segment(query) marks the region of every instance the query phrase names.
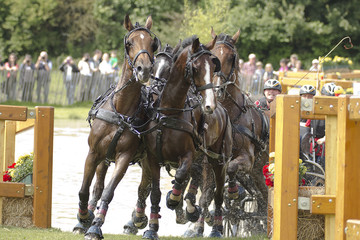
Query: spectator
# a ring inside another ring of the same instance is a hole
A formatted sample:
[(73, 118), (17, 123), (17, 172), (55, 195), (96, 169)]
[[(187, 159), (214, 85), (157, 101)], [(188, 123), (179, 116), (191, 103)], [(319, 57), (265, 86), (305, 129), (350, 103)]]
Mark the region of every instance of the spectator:
[(22, 90), (22, 95), (21, 100), (24, 101), (32, 102), (32, 95), (34, 87), (35, 82), (34, 75), (35, 65), (32, 61), (32, 57), (28, 54), (26, 54), (23, 62), (20, 66), (20, 77), (19, 81), (20, 87)]
[(265, 70), (263, 69), (263, 65), (261, 61), (257, 61), (259, 62), (256, 62), (256, 68), (255, 72), (253, 76), (253, 90), (254, 94), (258, 95), (261, 87), (260, 84), (262, 85), (263, 77)]
[(118, 58), (116, 57), (116, 53), (115, 51), (111, 51), (111, 54), (110, 63), (112, 67), (112, 70), (113, 68), (116, 72), (119, 68), (118, 63)]
[(16, 55), (13, 53), (12, 52), (9, 56), (8, 62), (5, 63), (4, 67), (6, 71), (6, 84), (5, 82), (6, 90), (7, 100), (16, 100), (16, 80), (18, 68), (18, 66), (16, 62)]
[(244, 60), (243, 59), (239, 59), (239, 72), (242, 73), (243, 72)]
[(36, 89), (37, 95), (37, 101), (41, 103), (41, 89), (43, 89), (44, 100), (43, 102), (47, 103), (48, 99), (49, 89), (51, 78), (50, 71), (51, 73), (52, 66), (52, 62), (48, 59), (48, 55), (46, 51), (42, 51), (39, 56), (36, 63), (35, 64), (35, 68), (37, 71), (37, 79), (36, 77), (37, 85), (37, 91)]
[(265, 110), (270, 110), (270, 104), (274, 99), (275, 101), (276, 95), (277, 95), (281, 93), (282, 89), (280, 82), (274, 79), (269, 79), (271, 80), (266, 81), (264, 85), (264, 92), (263, 90), (264, 95), (265, 96), (255, 102), (255, 105), (259, 108)]
[(279, 65), (280, 63), (280, 67), (278, 71), (281, 72), (286, 72), (288, 71), (287, 62), (285, 58), (283, 58), (282, 60), (281, 58)]
[(292, 69), (294, 70), (292, 71), (297, 72), (302, 70), (302, 62), (299, 60), (298, 60), (295, 65), (295, 68)]
[(317, 59), (313, 59), (312, 61), (312, 65), (309, 70), (312, 71), (318, 71), (319, 69), (319, 60)]
[(265, 71), (263, 77), (263, 82), (265, 82), (270, 79), (276, 79), (277, 77), (274, 72), (273, 67), (271, 63), (267, 63), (265, 66)]
[(79, 101), (86, 101), (90, 100), (90, 98), (89, 94), (92, 87), (91, 83), (92, 77), (92, 69), (91, 71), (89, 60), (90, 62), (90, 56), (88, 53), (84, 53), (83, 58), (79, 61), (78, 66), (78, 68), (80, 72), (80, 76), (79, 93)]
[(87, 93), (89, 97), (89, 99), (94, 100), (101, 92), (102, 84), (101, 86), (100, 78), (101, 76), (100, 75), (99, 66), (101, 62), (102, 55), (102, 51), (101, 51), (98, 49), (94, 51), (94, 55), (93, 56), (90, 60), (89, 62), (92, 73), (91, 83), (88, 85), (90, 85), (89, 89), (89, 93)]
[(59, 68), (59, 70), (63, 72), (63, 81), (66, 88), (66, 93), (69, 106), (70, 105), (74, 103), (75, 89), (77, 81), (77, 80), (79, 76), (77, 73), (80, 71), (74, 62), (72, 57), (68, 55)]
[(298, 61), (298, 57), (297, 54), (292, 54), (290, 57), (290, 62), (286, 65), (288, 66), (288, 70), (293, 71), (294, 71), (294, 70), (296, 67), (296, 62)]
[(104, 53), (103, 57), (103, 61), (100, 63), (99, 67), (100, 73), (101, 71), (102, 92), (105, 92), (110, 86), (113, 82), (114, 76), (114, 70), (110, 62), (109, 55), (108, 53)]
[(250, 91), (252, 88), (253, 83), (252, 83), (254, 72), (255, 74), (256, 66), (256, 56), (254, 53), (250, 53), (248, 57), (249, 60), (248, 61), (244, 63), (243, 67), (242, 72), (244, 75), (246, 85), (245, 86), (246, 91)]

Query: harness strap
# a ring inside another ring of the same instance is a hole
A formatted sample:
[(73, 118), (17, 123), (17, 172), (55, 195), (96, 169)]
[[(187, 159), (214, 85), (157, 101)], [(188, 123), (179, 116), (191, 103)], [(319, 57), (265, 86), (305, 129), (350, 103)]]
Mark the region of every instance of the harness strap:
[(109, 167), (111, 162), (115, 162), (115, 150), (117, 143), (117, 142), (119, 139), (124, 130), (124, 126), (122, 125), (120, 125), (115, 134), (107, 150), (105, 164)]
[(259, 148), (264, 149), (265, 145), (264, 141), (263, 141), (258, 137), (251, 131), (247, 128), (241, 125), (238, 125), (232, 124), (233, 128), (234, 129), (238, 131), (239, 133), (243, 134), (249, 138), (255, 145), (255, 146)]
[(159, 161), (159, 163), (162, 167), (164, 164), (164, 160), (162, 152), (162, 130), (160, 127), (158, 130), (157, 128), (156, 143), (156, 152), (157, 158)]

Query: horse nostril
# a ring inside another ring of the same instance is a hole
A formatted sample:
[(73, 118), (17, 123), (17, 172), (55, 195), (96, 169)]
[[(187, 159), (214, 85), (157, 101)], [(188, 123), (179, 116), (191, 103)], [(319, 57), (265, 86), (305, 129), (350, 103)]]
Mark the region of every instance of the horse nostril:
[(142, 71), (142, 67), (140, 66), (138, 66), (137, 69), (138, 72), (141, 72)]
[(206, 111), (211, 112), (212, 110), (210, 106), (209, 105), (205, 106), (206, 110)]

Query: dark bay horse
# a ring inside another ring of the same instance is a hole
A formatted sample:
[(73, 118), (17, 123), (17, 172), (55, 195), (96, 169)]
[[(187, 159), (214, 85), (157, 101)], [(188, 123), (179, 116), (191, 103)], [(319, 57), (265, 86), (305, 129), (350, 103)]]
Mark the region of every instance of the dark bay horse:
[[(144, 161), (142, 167), (143, 171), (142, 180), (140, 185), (136, 213), (144, 218), (145, 201), (147, 190), (151, 185), (151, 210), (149, 228), (144, 234), (142, 238), (153, 239), (158, 239), (157, 233), (159, 226), (159, 206), (161, 195), (159, 183), (160, 179), (160, 166), (167, 166), (177, 169), (172, 191), (167, 194), (167, 206), (171, 209), (175, 209), (182, 200), (182, 193), (195, 160), (203, 158), (204, 152), (213, 159), (214, 170), (216, 178), (216, 185), (215, 200), (217, 217), (219, 224), (212, 229), (217, 233), (222, 231), (222, 218), (221, 206), (223, 202), (223, 190), (225, 179), (225, 165), (227, 161), (231, 157), (232, 141), (230, 121), (225, 109), (217, 104), (211, 82), (214, 71), (219, 71), (220, 65), (217, 58), (212, 55), (210, 51), (213, 47), (216, 40), (212, 41), (205, 46), (201, 45), (197, 37), (184, 40), (182, 46), (176, 54), (169, 78), (162, 93), (159, 106), (154, 109), (154, 117), (149, 126), (148, 133), (144, 136), (147, 152), (147, 161)], [(187, 218), (194, 223), (200, 215), (200, 208), (195, 205), (198, 179), (201, 179), (201, 175), (191, 174), (192, 182), (185, 197), (187, 205), (186, 210)], [(201, 97), (197, 95), (188, 96), (188, 92), (190, 88), (200, 93)]]
[[(170, 46), (167, 43), (164, 48), (157, 53), (155, 59), (153, 67), (153, 74), (151, 77), (150, 85), (147, 89), (148, 95), (147, 93), (148, 98), (149, 108), (152, 108), (157, 102), (158, 98), (161, 94), (168, 79), (169, 79), (171, 68), (173, 64), (174, 52), (178, 51), (181, 45), (180, 46), (180, 42), (174, 49)], [(138, 229), (142, 229), (147, 226), (148, 220), (146, 216), (143, 211), (138, 211), (134, 210), (131, 219), (128, 223), (124, 225), (124, 233), (129, 234), (136, 234), (138, 231)], [(176, 222), (178, 223), (185, 224), (187, 221), (184, 212), (182, 208), (183, 204), (179, 204), (179, 206), (175, 209), (176, 213)], [(140, 186), (139, 189), (138, 195), (142, 195), (141, 199), (146, 199), (149, 195), (151, 190), (150, 186)], [(142, 180), (142, 184), (149, 184), (149, 181)], [(140, 205), (145, 206), (145, 201), (136, 205)], [(142, 190), (146, 188), (146, 191)], [(142, 175), (144, 177), (147, 175)], [(149, 178), (152, 176), (147, 176)], [(141, 208), (144, 209), (145, 207)]]
[[(85, 164), (83, 180), (79, 195), (80, 200), (79, 205), (78, 218), (79, 222), (74, 231), (87, 231), (85, 235), (85, 239), (98, 239), (102, 238), (101, 226), (104, 222), (108, 206), (114, 195), (114, 190), (124, 176), (131, 161), (133, 161), (140, 145), (139, 131), (136, 127), (145, 122), (145, 117), (141, 105), (141, 90), (144, 84), (149, 80), (152, 69), (154, 53), (158, 49), (159, 41), (150, 30), (152, 25), (152, 17), (148, 17), (144, 27), (137, 25), (133, 26), (128, 16), (125, 16), (124, 27), (129, 31), (124, 39), (125, 49), (125, 62), (122, 69), (122, 75), (115, 89), (111, 90), (95, 103), (88, 115), (93, 121), (88, 140), (89, 150)], [(107, 165), (111, 162), (115, 162), (115, 168), (110, 181), (103, 192), (104, 181)], [(94, 191), (95, 195), (94, 199), (89, 204), (89, 189), (96, 171), (97, 175), (97, 181)], [(96, 216), (92, 213), (101, 194), (101, 202)]]
[[(233, 129), (233, 137), (234, 141), (233, 150), (233, 160), (228, 164), (227, 173), (229, 177), (229, 185), (228, 192), (230, 200), (239, 198), (239, 193), (236, 179), (238, 179), (243, 187), (251, 194), (257, 198), (258, 202), (259, 211), (266, 214), (267, 198), (267, 189), (262, 172), (262, 169), (268, 160), (268, 134), (269, 120), (266, 114), (255, 106), (253, 103), (240, 88), (240, 82), (238, 62), (238, 57), (235, 45), (240, 33), (240, 30), (232, 37), (225, 34), (220, 34), (215, 46), (212, 50), (213, 54), (219, 58), (222, 66), (222, 70), (215, 77), (214, 83), (219, 87), (217, 94), (219, 100), (228, 111), (229, 113)], [(249, 174), (254, 183), (253, 185), (245, 175)], [(257, 194), (254, 190), (254, 184), (261, 194)], [(217, 36), (212, 31), (213, 37)]]

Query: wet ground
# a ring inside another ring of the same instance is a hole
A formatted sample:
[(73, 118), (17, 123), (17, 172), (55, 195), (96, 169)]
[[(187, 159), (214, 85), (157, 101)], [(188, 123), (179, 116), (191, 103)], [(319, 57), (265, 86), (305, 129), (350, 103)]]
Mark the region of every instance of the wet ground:
[[(77, 222), (76, 217), (78, 206), (78, 192), (80, 188), (83, 175), (84, 163), (88, 150), (87, 139), (90, 128), (85, 120), (79, 121), (68, 120), (64, 121), (56, 121), (54, 133), (53, 172), (52, 227), (59, 228), (64, 231), (71, 231)], [(138, 165), (130, 166), (125, 176), (116, 189), (114, 199), (110, 204), (105, 223), (102, 228), (103, 233), (123, 234), (123, 225), (127, 223), (135, 206), (137, 198), (137, 190), (141, 176), (141, 170)], [(158, 232), (160, 236), (181, 236), (187, 228), (188, 225), (179, 225), (175, 223), (175, 212), (168, 209), (165, 204), (165, 199), (166, 193), (172, 188), (171, 181), (172, 179), (164, 169), (162, 169), (161, 176), (161, 190), (162, 192), (160, 228)], [(21, 155), (29, 153), (33, 151), (33, 129), (16, 135), (16, 159)], [(108, 172), (106, 182), (108, 181), (114, 169), (113, 163)], [(149, 217), (150, 202), (148, 199), (146, 212)], [(143, 229), (137, 234), (141, 234), (147, 229)]]

